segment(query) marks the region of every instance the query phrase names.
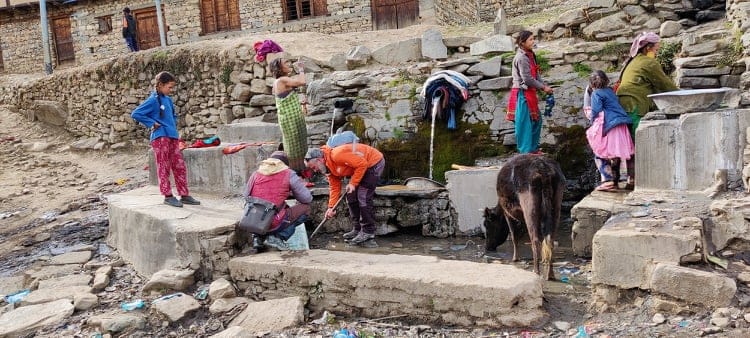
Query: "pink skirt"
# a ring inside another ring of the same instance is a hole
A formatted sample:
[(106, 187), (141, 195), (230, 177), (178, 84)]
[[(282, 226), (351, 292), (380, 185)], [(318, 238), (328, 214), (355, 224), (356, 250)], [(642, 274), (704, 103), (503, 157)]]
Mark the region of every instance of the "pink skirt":
[(622, 124), (610, 129), (606, 135), (603, 135), (604, 113), (602, 111), (593, 122), (592, 126), (585, 132), (589, 143), (594, 153), (597, 157), (605, 159), (620, 158), (624, 160), (630, 159), (634, 153), (634, 145), (627, 124)]

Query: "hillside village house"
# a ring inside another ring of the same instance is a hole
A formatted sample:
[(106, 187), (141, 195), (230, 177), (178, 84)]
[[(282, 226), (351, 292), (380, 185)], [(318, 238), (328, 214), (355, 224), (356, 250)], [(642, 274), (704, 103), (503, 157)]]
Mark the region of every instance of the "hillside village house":
[[(311, 31), (334, 33), (399, 28), (418, 23), (420, 0), (160, 0), (168, 45), (182, 44), (202, 39), (222, 37), (245, 32), (280, 32)], [(156, 0), (46, 0), (49, 40), (53, 67), (80, 65), (129, 52), (121, 35), (123, 7), (130, 7), (137, 23), (138, 33), (137, 39), (141, 50), (156, 47), (161, 45), (157, 20)], [(44, 67), (39, 0), (0, 0), (0, 73), (26, 73), (43, 71)]]

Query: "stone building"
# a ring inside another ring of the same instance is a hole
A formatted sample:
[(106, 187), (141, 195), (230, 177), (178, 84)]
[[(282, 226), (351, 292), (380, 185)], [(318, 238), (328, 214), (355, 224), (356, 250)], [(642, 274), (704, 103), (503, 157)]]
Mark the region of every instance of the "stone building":
[[(204, 39), (220, 38), (251, 32), (285, 32), (312, 31), (324, 33), (336, 33), (383, 29), (402, 28), (419, 22), (420, 5), (431, 4), (429, 0), (188, 0), (162, 0), (161, 5), (167, 45), (182, 44)], [(128, 49), (121, 35), (123, 7), (128, 7), (132, 10), (138, 26), (138, 42), (142, 50), (161, 45), (155, 0), (91, 0), (85, 1), (47, 0), (48, 23), (53, 67), (82, 65), (126, 53)], [(0, 0), (0, 73), (26, 73), (42, 71), (44, 62), (40, 26), (39, 0)]]

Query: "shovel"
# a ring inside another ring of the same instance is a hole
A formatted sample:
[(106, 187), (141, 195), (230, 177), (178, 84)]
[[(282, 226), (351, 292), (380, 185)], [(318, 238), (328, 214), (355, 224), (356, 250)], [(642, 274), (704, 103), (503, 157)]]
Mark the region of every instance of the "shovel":
[[(319, 225), (315, 228), (313, 232), (310, 236), (309, 239), (312, 239), (322, 226), (328, 219), (324, 216), (323, 220), (319, 223)], [(341, 196), (336, 203), (333, 208), (334, 211), (340, 203), (344, 198), (346, 195), (345, 191), (344, 191)]]

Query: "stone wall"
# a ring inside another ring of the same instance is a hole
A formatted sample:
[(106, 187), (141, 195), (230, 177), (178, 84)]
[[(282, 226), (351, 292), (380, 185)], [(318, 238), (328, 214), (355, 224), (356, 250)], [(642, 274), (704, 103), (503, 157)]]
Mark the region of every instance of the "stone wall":
[[(315, 31), (325, 33), (337, 33), (372, 30), (370, 0), (328, 0), (328, 15), (306, 19), (284, 22), (281, 1), (270, 5), (265, 0), (240, 0), (239, 10), (241, 26), (241, 30), (203, 34), (201, 25), (200, 0), (162, 0), (163, 14), (167, 28), (166, 39), (168, 45), (177, 45), (202, 40), (236, 36), (245, 32), (284, 32)], [(153, 0), (113, 0), (111, 1), (93, 1), (67, 6), (48, 6), (48, 18), (67, 16), (71, 17), (71, 33), (74, 41), (75, 59), (72, 65), (79, 66), (123, 54), (129, 52), (121, 35), (122, 21), (122, 9), (127, 6), (134, 11), (155, 6)], [(38, 11), (30, 7), (28, 11), (20, 12), (0, 11), (0, 48), (3, 52), (4, 73), (27, 73), (43, 71), (44, 67)], [(111, 16), (112, 30), (105, 33), (99, 33), (97, 17)], [(50, 35), (53, 67), (58, 67), (54, 53), (54, 39), (50, 28)]]
[(493, 22), (500, 5), (504, 8), (509, 17), (517, 16), (532, 13), (539, 12), (547, 8), (564, 3), (564, 0), (474, 0), (470, 1), (460, 0), (435, 0), (435, 10), (438, 24), (445, 25), (465, 25), (476, 24), (482, 22)]
[(254, 14), (241, 17), (243, 29), (255, 32), (287, 32), (314, 31), (324, 33), (338, 33), (372, 30), (370, 1), (364, 0), (327, 0), (328, 15), (299, 20), (284, 22), (283, 10), (279, 2), (269, 5), (268, 0), (249, 0), (240, 4), (241, 12)]
[(613, 40), (624, 41), (633, 37), (641, 31), (658, 31), (662, 37), (669, 37), (677, 35), (681, 29), (692, 27), (698, 24), (724, 18), (724, 0), (702, 1), (676, 1), (670, 0), (642, 2), (629, 0), (593, 0), (585, 7), (572, 9), (564, 13), (541, 28), (541, 34), (544, 38), (553, 39), (569, 36), (579, 36), (592, 41), (609, 41)]

